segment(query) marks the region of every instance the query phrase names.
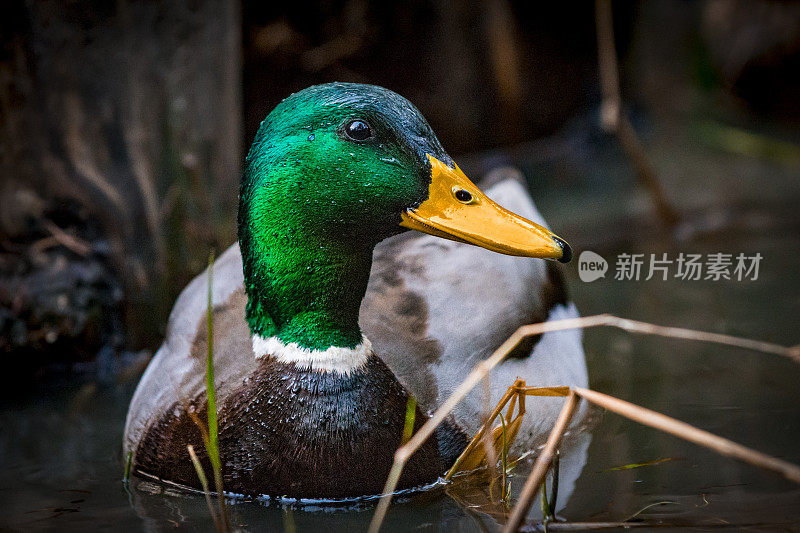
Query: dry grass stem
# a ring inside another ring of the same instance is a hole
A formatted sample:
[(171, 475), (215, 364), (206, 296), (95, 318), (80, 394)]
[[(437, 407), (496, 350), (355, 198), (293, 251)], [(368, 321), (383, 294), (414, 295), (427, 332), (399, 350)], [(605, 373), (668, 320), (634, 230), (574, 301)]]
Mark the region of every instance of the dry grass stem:
[(764, 454), (667, 416), (620, 399), (590, 389), (574, 388), (549, 436), (546, 446), (537, 459), (509, 519), (504, 528), (504, 533), (512, 533), (518, 530), (527, 515), (535, 496), (541, 488), (557, 447), (575, 410), (577, 399), (574, 406), (570, 404), (570, 399), (581, 398), (627, 418), (713, 450), (720, 454), (732, 457), (755, 466), (776, 472), (795, 482), (800, 484), (800, 466)]
[[(489, 473), (490, 484), (489, 487), (490, 494), (494, 493), (495, 484), (498, 477), (496, 443), (494, 432), (486, 432), (483, 433), (482, 444), (483, 453), (485, 456), (485, 460)], [(487, 427), (491, 425), (492, 421), (489, 410), (491, 391), (491, 380), (489, 375), (482, 381), (483, 385), (484, 407), (484, 423)]]
[(537, 458), (532, 471), (525, 483), (517, 503), (514, 507), (507, 523), (504, 528), (504, 532), (513, 532), (517, 530), (524, 520), (536, 495), (539, 491), (546, 476), (559, 445), (578, 406), (580, 401), (579, 397), (572, 391), (567, 398), (553, 429), (550, 434), (544, 448)]
[(675, 327), (661, 326), (645, 322), (621, 318), (610, 315), (604, 315), (610, 319), (607, 325), (619, 328), (629, 332), (713, 343), (738, 347), (755, 351), (783, 356), (789, 358), (800, 365), (800, 346), (788, 347), (772, 343), (734, 336)]
[(508, 471), (508, 448), (509, 444), (507, 439), (506, 422), (501, 412), (498, 416), (499, 416), (501, 422), (502, 436), (501, 461), (502, 477), (501, 496), (501, 500), (506, 501), (510, 492), (510, 483), (507, 479)]
[(496, 446), (505, 433), (509, 447), (514, 441), (518, 432), (525, 414), (525, 396), (554, 397), (566, 397), (571, 390), (567, 387), (527, 387), (524, 380), (517, 379), (498, 402), (494, 409), (445, 476), (446, 481), (459, 472), (473, 470), (486, 460), (487, 454), (478, 449), (478, 445), (482, 440), (487, 431), (498, 417), (502, 417), (502, 409), (507, 408), (505, 419), (509, 422), (505, 432), (500, 426), (495, 427), (493, 439)]
[(377, 533), (384, 519), (403, 468), (408, 459), (433, 433), (436, 428), (452, 411), (459, 402), (498, 364), (526, 337), (554, 331), (602, 326), (616, 327), (630, 332), (714, 343), (739, 347), (787, 357), (800, 364), (800, 346), (787, 347), (771, 343), (727, 335), (680, 328), (668, 327), (603, 314), (522, 326), (516, 331), (486, 359), (478, 363), (464, 380), (413, 436), (410, 440), (396, 451), (394, 463), (383, 489), (383, 493), (372, 519), (369, 529), (370, 533)]
[[(595, 326), (605, 324), (608, 318), (605, 314), (596, 316), (568, 319), (524, 326), (515, 332), (488, 358), (478, 363), (467, 377), (413, 436), (407, 443), (399, 448), (395, 453), (394, 463), (383, 490), (383, 494), (377, 507), (369, 528), (370, 533), (377, 533), (384, 518), (404, 465), (408, 459), (433, 433), (436, 428), (468, 393), (527, 336), (553, 331)], [(395, 476), (391, 475), (399, 469)]]
[(91, 253), (92, 249), (90, 245), (81, 239), (68, 233), (49, 220), (45, 220), (44, 225), (51, 235), (56, 241), (81, 257), (86, 257)]
[(749, 528), (762, 529), (765, 524), (732, 524), (727, 522), (721, 523), (692, 523), (683, 521), (681, 522), (668, 522), (660, 521), (622, 522), (550, 522), (547, 526), (547, 531), (592, 531), (610, 529), (616, 530), (637, 529), (671, 529), (676, 530), (689, 528), (714, 529), (739, 530)]
[(667, 416), (631, 403), (596, 391), (576, 387), (575, 393), (587, 400), (610, 411), (645, 425), (652, 427), (713, 450), (720, 454), (732, 457), (761, 468), (779, 473), (788, 479), (800, 484), (800, 466), (767, 455), (701, 429)]

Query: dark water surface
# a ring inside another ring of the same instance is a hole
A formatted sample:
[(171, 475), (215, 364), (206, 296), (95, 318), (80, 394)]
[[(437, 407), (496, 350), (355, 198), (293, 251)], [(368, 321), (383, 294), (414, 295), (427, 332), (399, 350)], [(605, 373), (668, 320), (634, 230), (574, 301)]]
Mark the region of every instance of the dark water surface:
[[(605, 312), (660, 324), (739, 335), (787, 345), (800, 343), (800, 170), (795, 163), (757, 159), (705, 147), (690, 136), (668, 144), (653, 141), (650, 149), (670, 193), (689, 218), (680, 241), (665, 237), (650, 221), (647, 199), (637, 190), (616, 150), (604, 139), (595, 148), (515, 161), (525, 169), (540, 207), (557, 233), (570, 240), (578, 253), (588, 248), (610, 261), (607, 277), (588, 284), (577, 279), (577, 260), (568, 267), (572, 295), (583, 315)], [(128, 489), (122, 485), (121, 432), (134, 382), (113, 387), (73, 382), (44, 387), (0, 408), (0, 527), (15, 530), (135, 530), (214, 529), (202, 497), (169, 492), (154, 484), (134, 481)], [(598, 413), (594, 427), (564, 452), (558, 516), (573, 522), (620, 521), (637, 514), (637, 519), (712, 528), (755, 524), (764, 531), (800, 529), (800, 487), (780, 477), (607, 413)], [(604, 327), (584, 332), (592, 387), (664, 413), (785, 460), (800, 464), (800, 366), (778, 356), (689, 341), (640, 336)], [(679, 252), (763, 254), (757, 281), (614, 280), (615, 263), (618, 253), (667, 254), (673, 260)], [(386, 531), (492, 531), (499, 527), (475, 494), (461, 494), (455, 501), (440, 489), (399, 500), (389, 511)], [(364, 531), (374, 510), (370, 504), (348, 509), (295, 508), (288, 512), (276, 505), (241, 503), (232, 506), (235, 522), (247, 530), (283, 531), (293, 522), (298, 531)], [(517, 493), (531, 464), (523, 461), (512, 480), (512, 493)], [(656, 462), (625, 470), (619, 466)]]

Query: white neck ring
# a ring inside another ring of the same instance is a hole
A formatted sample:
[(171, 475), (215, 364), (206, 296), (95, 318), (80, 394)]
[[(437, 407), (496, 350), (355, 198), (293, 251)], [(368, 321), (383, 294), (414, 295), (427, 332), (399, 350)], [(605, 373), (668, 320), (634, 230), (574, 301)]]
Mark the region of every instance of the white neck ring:
[(350, 373), (363, 367), (372, 353), (372, 344), (366, 337), (362, 337), (362, 342), (353, 348), (331, 346), (325, 350), (315, 350), (304, 348), (293, 342), (286, 344), (275, 336), (266, 338), (253, 334), (252, 339), (253, 352), (256, 358), (270, 356), (283, 363), (293, 363), (298, 369), (325, 372), (331, 372), (349, 375)]

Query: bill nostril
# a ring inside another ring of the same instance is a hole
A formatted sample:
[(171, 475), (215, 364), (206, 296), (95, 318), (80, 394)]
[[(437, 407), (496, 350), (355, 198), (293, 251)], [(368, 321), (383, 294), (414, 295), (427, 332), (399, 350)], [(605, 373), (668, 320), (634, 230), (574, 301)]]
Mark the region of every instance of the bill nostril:
[(472, 200), (472, 195), (467, 191), (463, 189), (460, 189), (455, 192), (455, 195), (456, 199), (462, 202), (468, 202)]

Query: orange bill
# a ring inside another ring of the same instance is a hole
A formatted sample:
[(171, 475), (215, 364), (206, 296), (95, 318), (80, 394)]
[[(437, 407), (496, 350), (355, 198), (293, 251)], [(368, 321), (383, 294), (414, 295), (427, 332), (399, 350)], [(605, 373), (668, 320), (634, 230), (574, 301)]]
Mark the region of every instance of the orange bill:
[(470, 244), (508, 255), (549, 259), (568, 262), (572, 254), (568, 243), (544, 227), (505, 209), (489, 198), (456, 166), (452, 168), (428, 154), (431, 165), (432, 179), (429, 189), (429, 197), (416, 208), (407, 210), (402, 216), (401, 226), (456, 241)]

